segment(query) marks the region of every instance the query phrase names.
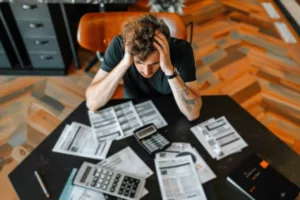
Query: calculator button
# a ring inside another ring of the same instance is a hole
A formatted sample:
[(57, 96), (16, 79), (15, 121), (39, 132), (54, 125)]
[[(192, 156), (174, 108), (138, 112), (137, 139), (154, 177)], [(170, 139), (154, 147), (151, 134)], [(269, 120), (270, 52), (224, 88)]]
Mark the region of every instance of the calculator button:
[(97, 177), (101, 176), (99, 175), (101, 174), (97, 172), (95, 175)]
[(118, 178), (122, 175), (119, 174), (117, 174), (116, 177)]
[(102, 180), (105, 176), (104, 174), (101, 174), (101, 175)]
[(101, 173), (106, 174), (107, 172), (107, 170), (103, 170), (103, 172)]
[(105, 185), (103, 185), (102, 188), (104, 190), (106, 190), (107, 186)]
[(118, 191), (118, 194), (121, 194), (119, 195), (123, 194), (124, 190), (119, 189), (121, 190)]
[(109, 172), (108, 175), (111, 176), (112, 176), (113, 172)]
[(135, 192), (131, 192), (129, 196), (132, 198), (134, 198), (135, 194)]
[(130, 193), (125, 191), (124, 196), (128, 196), (129, 194)]
[(110, 180), (110, 176), (108, 176), (107, 175), (106, 180)]
[(97, 168), (97, 172), (101, 173), (100, 172), (103, 170), (101, 168)]
[(111, 188), (110, 191), (110, 192), (114, 192), (115, 190), (115, 188)]
[(95, 187), (96, 186), (96, 182), (94, 180), (91, 185), (91, 186)]
[(107, 185), (108, 183), (108, 181), (105, 181), (104, 184)]
[(102, 183), (103, 181), (104, 180), (100, 178), (99, 181), (99, 183)]
[(94, 177), (93, 181), (96, 182), (98, 181), (98, 177)]
[(100, 188), (100, 183), (97, 183), (96, 187)]

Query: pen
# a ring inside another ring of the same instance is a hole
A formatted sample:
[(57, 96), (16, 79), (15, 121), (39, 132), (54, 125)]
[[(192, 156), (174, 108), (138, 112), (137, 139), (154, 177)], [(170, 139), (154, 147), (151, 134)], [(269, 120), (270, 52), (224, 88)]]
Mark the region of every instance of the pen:
[(47, 198), (50, 198), (50, 196), (41, 178), (37, 171), (35, 169), (34, 173), (37, 178), (40, 185), (43, 191)]

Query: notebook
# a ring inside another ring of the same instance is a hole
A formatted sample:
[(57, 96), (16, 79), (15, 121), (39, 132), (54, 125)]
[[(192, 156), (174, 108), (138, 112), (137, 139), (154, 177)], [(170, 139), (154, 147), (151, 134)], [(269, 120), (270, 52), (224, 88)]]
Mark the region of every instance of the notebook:
[(277, 200), (294, 200), (298, 195), (300, 190), (298, 186), (294, 184), (283, 176), (272, 167), (269, 163), (264, 160), (260, 159), (256, 154), (252, 154), (243, 161), (236, 169), (231, 172), (227, 178), (227, 180), (239, 189), (244, 193), (251, 199), (258, 200), (264, 200), (268, 199)]

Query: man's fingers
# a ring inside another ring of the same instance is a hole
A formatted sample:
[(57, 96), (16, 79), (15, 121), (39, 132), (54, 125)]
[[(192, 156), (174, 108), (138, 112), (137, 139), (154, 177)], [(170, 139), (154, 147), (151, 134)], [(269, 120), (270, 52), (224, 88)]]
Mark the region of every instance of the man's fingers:
[(155, 35), (161, 39), (164, 43), (168, 44), (168, 42), (165, 36), (165, 35), (158, 31), (157, 32), (156, 30)]
[(161, 46), (155, 41), (154, 40), (153, 44), (157, 49), (161, 55), (162, 52), (163, 54), (163, 50)]
[(157, 36), (155, 36), (155, 39), (162, 48), (163, 49), (166, 51), (168, 51), (168, 46), (166, 45), (169, 45), (162, 40), (162, 39)]

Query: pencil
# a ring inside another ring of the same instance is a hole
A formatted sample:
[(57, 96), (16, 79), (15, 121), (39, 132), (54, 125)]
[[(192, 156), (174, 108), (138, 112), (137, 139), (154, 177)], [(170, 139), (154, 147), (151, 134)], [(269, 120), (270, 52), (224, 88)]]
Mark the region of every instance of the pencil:
[(34, 171), (35, 176), (36, 176), (41, 187), (43, 191), (47, 198), (50, 198), (50, 196), (41, 178), (37, 171)]

